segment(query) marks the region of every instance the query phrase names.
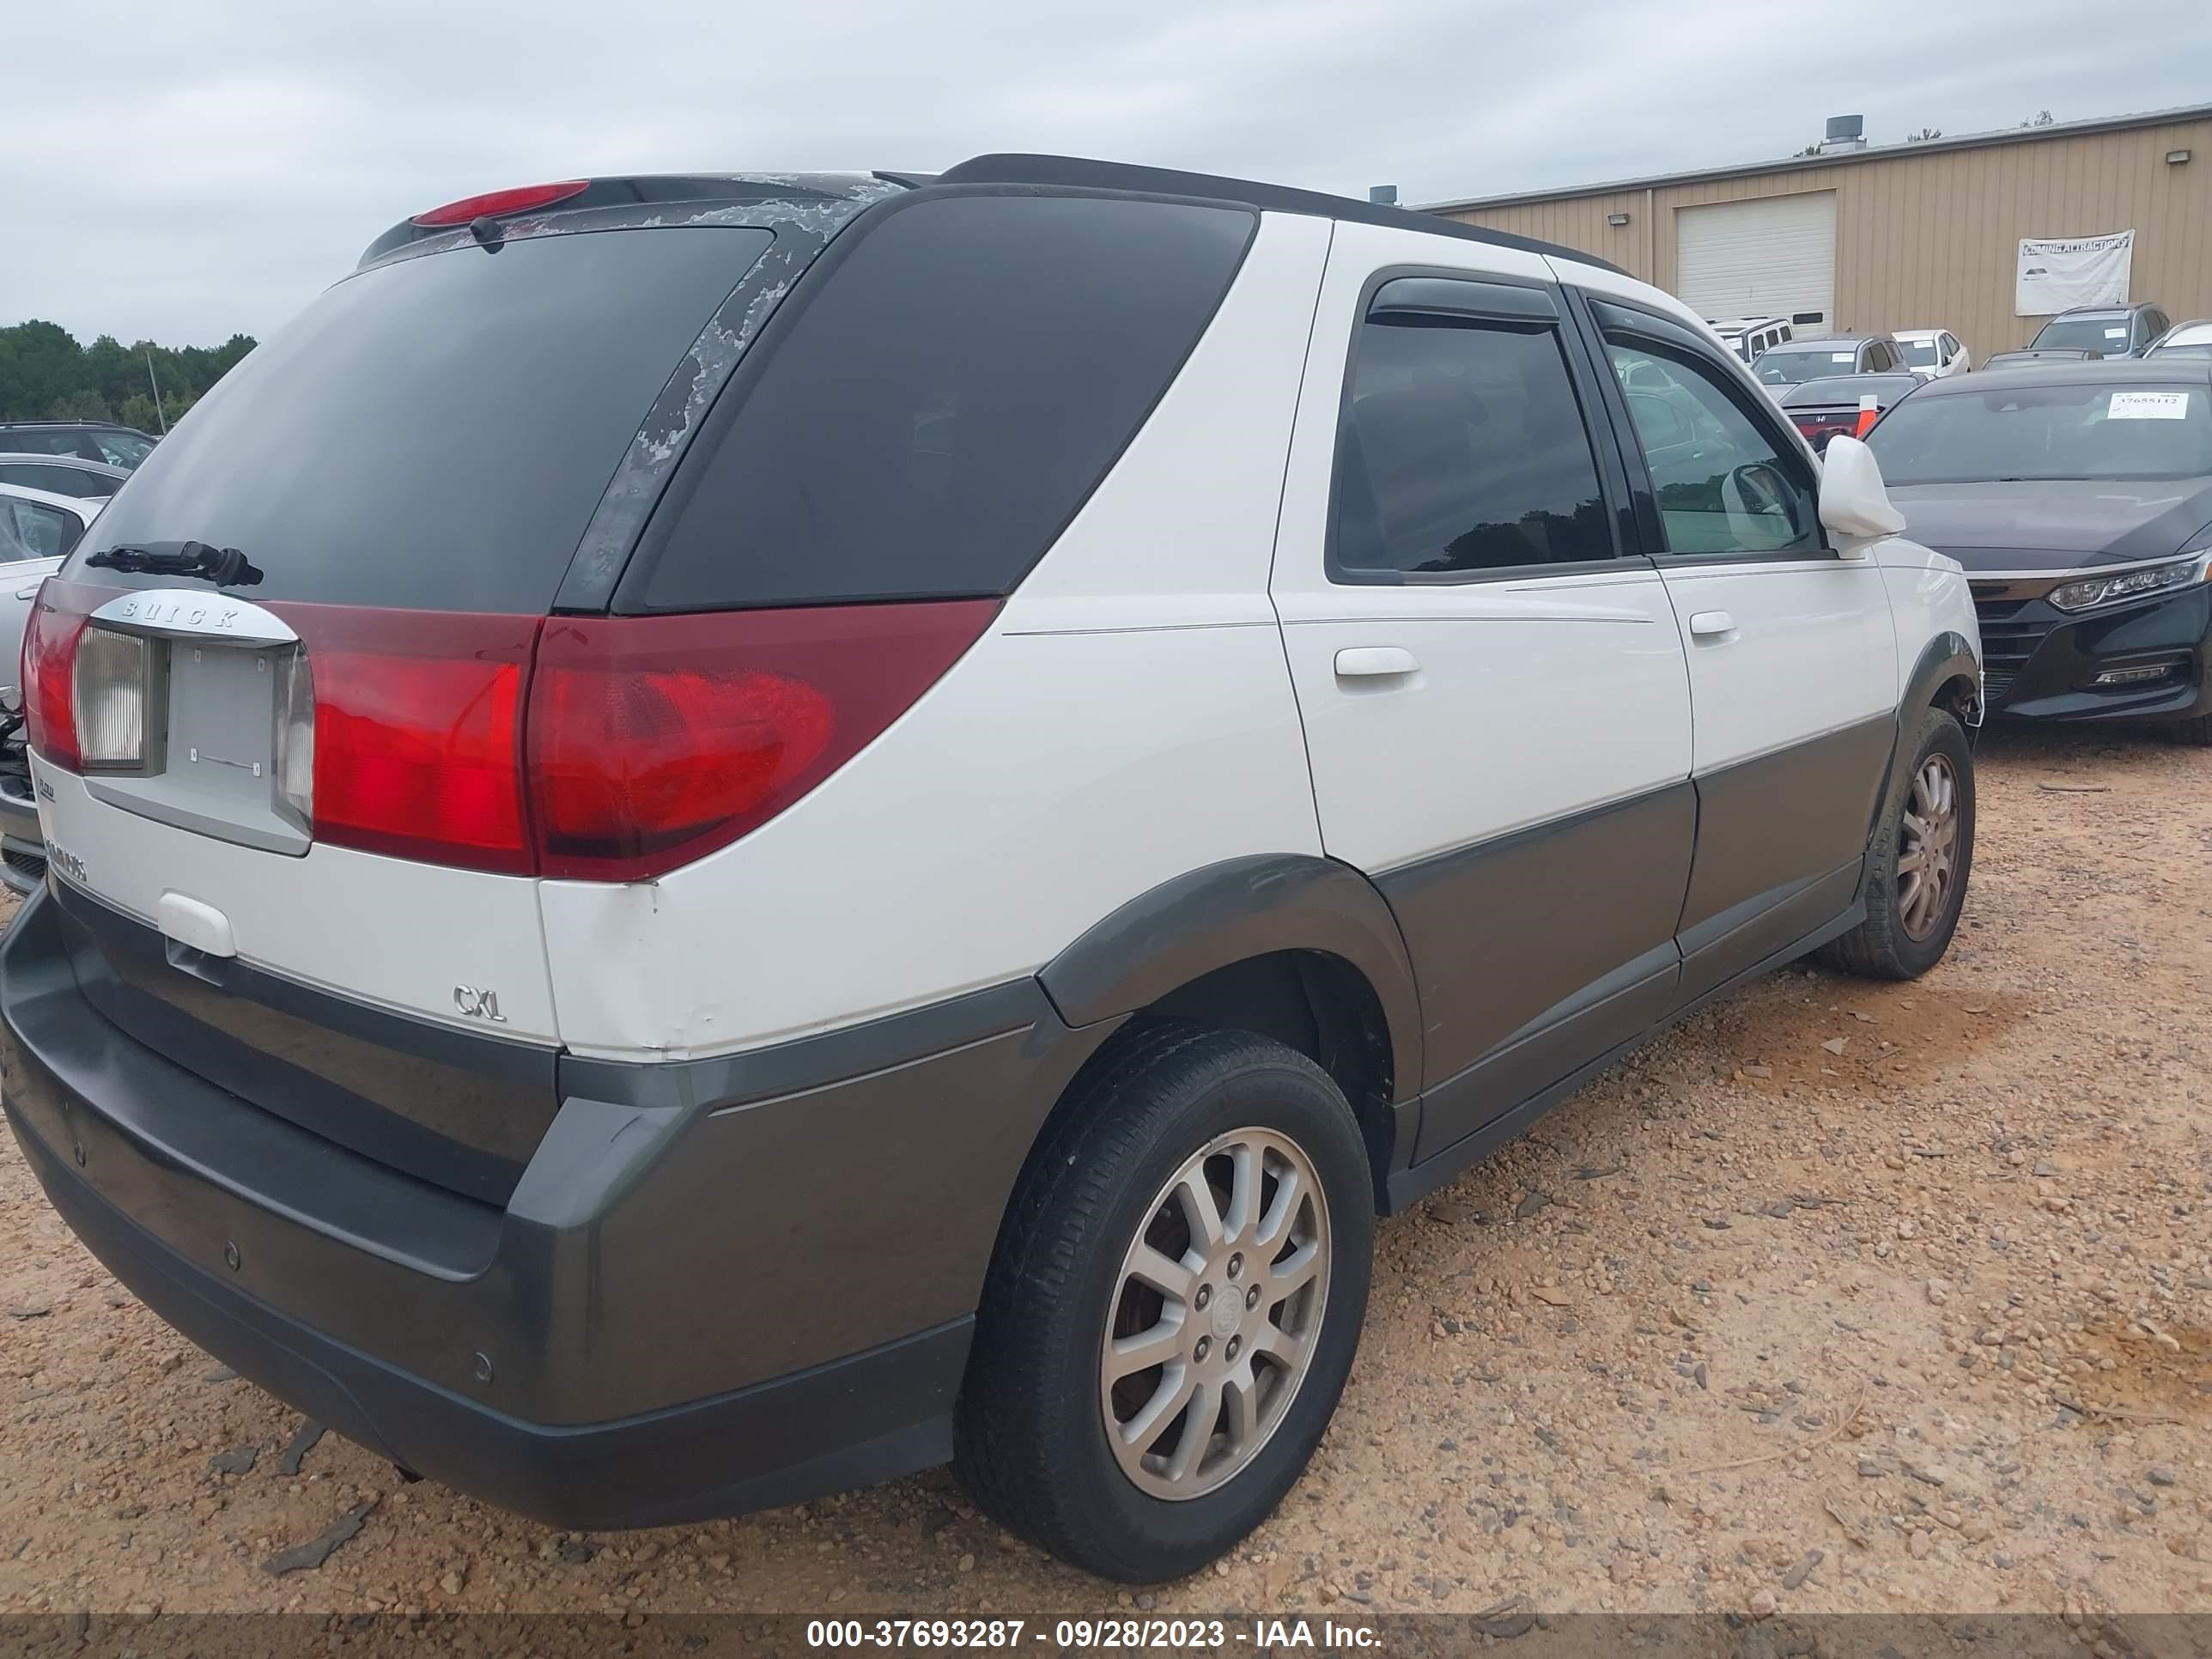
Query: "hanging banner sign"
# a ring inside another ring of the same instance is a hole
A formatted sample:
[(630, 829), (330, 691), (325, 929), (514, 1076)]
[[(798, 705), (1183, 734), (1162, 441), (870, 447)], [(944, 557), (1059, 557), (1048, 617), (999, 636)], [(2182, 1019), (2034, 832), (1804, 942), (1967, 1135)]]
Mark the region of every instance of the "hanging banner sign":
[(2129, 298), (2134, 229), (2106, 235), (2071, 239), (2023, 239), (2019, 242), (2015, 283), (2015, 314), (2023, 317), (2046, 316), (2079, 306), (2124, 305)]

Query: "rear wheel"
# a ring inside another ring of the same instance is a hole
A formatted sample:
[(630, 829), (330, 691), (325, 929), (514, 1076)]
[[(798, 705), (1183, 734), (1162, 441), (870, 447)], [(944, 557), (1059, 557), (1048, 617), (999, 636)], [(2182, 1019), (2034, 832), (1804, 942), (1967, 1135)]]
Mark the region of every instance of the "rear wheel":
[(1059, 1128), (1025, 1174), (987, 1285), (957, 1423), (955, 1469), (978, 1501), (1006, 1527), (1079, 1566), (1123, 1583), (1158, 1583), (1203, 1567), (1263, 1521), (1300, 1474), (1337, 1404), (1357, 1346), (1369, 1285), (1373, 1202), (1365, 1153), (1351, 1110), (1334, 1083), (1304, 1055), (1256, 1035), (1161, 1023), (1133, 1032), (1079, 1083)]
[(1866, 881), (1867, 920), (1822, 950), (1823, 961), (1863, 976), (1899, 980), (1919, 977), (1942, 959), (1954, 933), (1970, 874), (1974, 828), (1972, 755), (1960, 722), (1947, 710), (1931, 708), (1923, 714), (1907, 753), (1911, 760), (1893, 783), (1880, 830), (1870, 848)]

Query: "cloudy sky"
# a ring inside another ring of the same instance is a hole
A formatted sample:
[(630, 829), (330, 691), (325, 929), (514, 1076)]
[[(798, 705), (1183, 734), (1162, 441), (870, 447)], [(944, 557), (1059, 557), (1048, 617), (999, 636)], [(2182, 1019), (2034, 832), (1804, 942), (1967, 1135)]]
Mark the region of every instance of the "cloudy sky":
[(735, 167), (937, 168), (987, 149), (1052, 150), (1242, 174), (1357, 194), (1389, 181), (1408, 204), (1778, 156), (1819, 138), (1826, 114), (1862, 112), (1875, 143), (1933, 125), (1950, 135), (2012, 125), (2047, 107), (2061, 120), (2171, 106), (2212, 98), (2212, 7), (2201, 0), (1125, 0), (1110, 7), (1041, 0), (778, 0), (348, 1), (307, 8), (293, 0), (112, 0), (96, 18), (70, 6), (13, 6), (5, 32), (14, 73), (0, 106), (0, 204), (7, 208), (0, 323), (47, 317), (79, 335), (214, 344), (239, 330), (265, 337), (394, 220), (483, 189), (587, 173)]

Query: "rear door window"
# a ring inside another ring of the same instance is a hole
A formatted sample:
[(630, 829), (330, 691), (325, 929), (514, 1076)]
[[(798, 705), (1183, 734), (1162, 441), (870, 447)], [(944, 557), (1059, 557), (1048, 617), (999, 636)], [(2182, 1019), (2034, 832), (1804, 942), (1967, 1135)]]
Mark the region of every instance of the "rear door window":
[(1340, 431), (1331, 567), (1340, 579), (1442, 577), (1609, 559), (1616, 556), (1591, 445), (1555, 325), (1383, 313), (1370, 316), (1361, 329)]
[(15, 497), (0, 496), (0, 563), (58, 557), (69, 554), (82, 533), (83, 525), (70, 514), (53, 507)]
[(550, 605), (598, 501), (663, 386), (706, 323), (772, 240), (759, 228), (688, 227), (548, 235), (397, 259), (342, 280), (226, 375), (137, 469), (87, 544), (171, 547), (185, 539), (240, 549), (265, 575), (251, 597), (438, 610), (535, 613)]
[(1228, 289), (1257, 223), (1250, 211), (1152, 201), (1005, 194), (915, 198), (856, 228), (857, 240), (803, 280), (788, 331), (761, 340), (717, 413), (617, 594), (617, 611), (649, 612), (1007, 593), (1046, 551), (1121, 453), (1193, 349)]

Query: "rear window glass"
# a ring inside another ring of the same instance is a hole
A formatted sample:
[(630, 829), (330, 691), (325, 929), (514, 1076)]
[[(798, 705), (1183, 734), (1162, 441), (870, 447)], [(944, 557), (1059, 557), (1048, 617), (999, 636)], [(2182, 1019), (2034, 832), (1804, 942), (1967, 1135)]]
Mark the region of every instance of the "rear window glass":
[(734, 391), (743, 398), (656, 556), (641, 556), (618, 597), (618, 610), (667, 611), (1008, 592), (1045, 551), (1118, 457), (1191, 350), (1226, 290), (1255, 225), (1254, 215), (1233, 210), (1122, 199), (981, 196), (924, 200), (888, 213), (830, 270), (816, 271), (795, 324)]
[(2100, 316), (2061, 319), (2045, 325), (2031, 343), (2031, 349), (2079, 349), (2110, 356), (2124, 356), (2130, 346), (2130, 319), (2124, 314), (2108, 314)]
[(189, 539), (240, 549), (265, 575), (249, 597), (444, 610), (534, 612), (549, 606), (601, 495), (663, 386), (708, 319), (771, 241), (770, 232), (749, 227), (617, 230), (514, 240), (489, 253), (474, 246), (374, 267), (337, 283), (233, 369), (147, 457), (87, 539), (86, 551), (118, 544), (163, 547)]
[(2091, 479), (2138, 480), (2212, 476), (2212, 422), (2205, 386), (2131, 383), (2116, 386), (2074, 382), (2053, 386), (2011, 387), (1971, 393), (1907, 398), (1881, 420), (1868, 437), (1887, 483), (1899, 484), (2015, 480)]
[(1857, 343), (1850, 340), (1781, 346), (1759, 356), (1753, 367), (1757, 378), (1768, 386), (1794, 385), (1807, 380), (1852, 373), (1858, 361)]

